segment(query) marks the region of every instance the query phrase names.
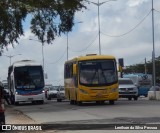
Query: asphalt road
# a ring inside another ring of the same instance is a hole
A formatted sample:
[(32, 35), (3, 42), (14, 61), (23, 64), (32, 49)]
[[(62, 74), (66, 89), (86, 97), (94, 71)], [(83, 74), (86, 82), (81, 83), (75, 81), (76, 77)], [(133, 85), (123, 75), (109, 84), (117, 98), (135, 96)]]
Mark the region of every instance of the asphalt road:
[[(160, 123), (160, 101), (154, 101), (149, 100), (146, 98), (140, 98), (136, 101), (132, 100), (133, 101), (129, 101), (126, 99), (120, 99), (114, 103), (116, 104), (114, 105), (110, 105), (106, 100), (105, 104), (101, 105), (97, 105), (96, 103), (85, 103), (81, 106), (74, 105), (70, 105), (68, 101), (56, 102), (58, 101), (54, 100), (48, 101), (47, 99), (43, 105), (33, 104), (27, 103), (29, 104), (22, 104), (18, 106), (14, 106), (12, 105), (8, 108), (10, 108), (19, 112), (20, 112), (35, 122), (33, 124), (37, 123), (48, 124), (72, 124), (70, 125), (79, 124), (85, 124), (89, 126), (95, 124), (156, 124)], [(81, 127), (78, 128), (87, 128), (83, 126)], [(92, 127), (94, 131), (94, 127), (92, 126)], [(75, 131), (78, 132), (80, 131)]]
[(119, 100), (115, 102), (115, 105), (111, 105), (106, 101), (104, 105), (98, 105), (95, 103), (85, 103), (81, 106), (74, 105), (70, 105), (68, 101), (58, 102), (54, 101), (56, 100), (46, 101), (43, 105), (29, 104), (22, 104), (18, 106), (12, 106), (13, 109), (18, 110), (22, 112), (26, 115), (39, 123), (48, 123), (69, 122), (73, 123), (74, 122), (78, 123), (79, 120), (80, 124), (82, 122), (89, 123), (102, 122), (100, 121), (107, 123), (123, 122), (128, 123), (132, 122), (139, 123), (155, 123), (160, 122), (160, 111), (159, 113), (160, 107), (160, 101), (155, 101), (147, 100), (146, 98), (142, 98), (136, 101), (132, 100), (133, 101), (129, 101), (126, 99), (119, 99)]

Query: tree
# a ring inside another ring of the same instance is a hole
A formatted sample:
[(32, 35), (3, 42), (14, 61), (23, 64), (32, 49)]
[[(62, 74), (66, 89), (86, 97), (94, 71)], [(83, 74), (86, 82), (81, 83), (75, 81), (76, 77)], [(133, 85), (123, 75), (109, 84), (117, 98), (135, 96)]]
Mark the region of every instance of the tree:
[(60, 36), (61, 34), (66, 32), (71, 31), (74, 24), (74, 16), (76, 12), (86, 8), (84, 5), (85, 0), (0, 0), (0, 55), (3, 51), (3, 48), (7, 46), (8, 44), (12, 44), (12, 46), (14, 42), (18, 43), (18, 38), (24, 34), (23, 26), (22, 24), (28, 14), (32, 15), (33, 16), (31, 20), (31, 29), (32, 33), (34, 33), (42, 43), (47, 42), (48, 44), (55, 39), (56, 36)]
[[(131, 65), (126, 67), (126, 69), (122, 72), (127, 73), (144, 73), (145, 71), (145, 64), (137, 64), (135, 65)], [(159, 70), (160, 66), (160, 56), (155, 58), (155, 62), (156, 76), (156, 80), (160, 80), (160, 68)], [(153, 66), (152, 61), (153, 60), (149, 61), (146, 63), (147, 72), (148, 74), (152, 74), (153, 72), (153, 68), (152, 70)]]

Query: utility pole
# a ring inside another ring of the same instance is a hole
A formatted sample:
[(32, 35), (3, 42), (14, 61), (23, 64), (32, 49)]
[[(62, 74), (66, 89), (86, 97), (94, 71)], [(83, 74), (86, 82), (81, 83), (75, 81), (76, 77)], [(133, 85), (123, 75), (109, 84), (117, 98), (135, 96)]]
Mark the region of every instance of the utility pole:
[(155, 49), (154, 36), (154, 11), (153, 4), (153, 0), (152, 1), (152, 32), (153, 46), (153, 51), (152, 55), (153, 61), (153, 85), (155, 89), (155, 83), (156, 85), (155, 80), (156, 77), (155, 72)]
[(20, 55), (22, 54), (18, 54), (14, 55), (2, 55), (7, 57), (10, 58), (10, 67), (11, 65), (11, 59), (15, 56)]
[(146, 57), (145, 60), (145, 74), (147, 74), (147, 66)]
[(98, 1), (98, 3), (93, 2), (86, 0), (89, 2), (97, 6), (98, 8), (98, 27), (99, 41), (99, 55), (101, 55), (101, 41), (100, 32), (101, 34), (100, 29), (101, 31), (100, 26), (100, 19), (99, 14), (100, 13), (99, 9), (100, 11), (99, 7), (105, 3), (111, 1), (117, 1), (115, 0), (111, 0), (105, 1), (100, 3), (99, 0)]
[(68, 31), (67, 33), (67, 61), (68, 59)]
[[(69, 32), (67, 32), (67, 59), (68, 61), (68, 56), (69, 44), (69, 40), (68, 42), (69, 38)], [(77, 22), (74, 24), (84, 23), (81, 21)]]
[(41, 46), (42, 50), (42, 59), (43, 69), (44, 71), (44, 64), (45, 66), (44, 59), (44, 43), (46, 40), (41, 42), (41, 41), (34, 39), (28, 39), (30, 40), (40, 42), (42, 47)]

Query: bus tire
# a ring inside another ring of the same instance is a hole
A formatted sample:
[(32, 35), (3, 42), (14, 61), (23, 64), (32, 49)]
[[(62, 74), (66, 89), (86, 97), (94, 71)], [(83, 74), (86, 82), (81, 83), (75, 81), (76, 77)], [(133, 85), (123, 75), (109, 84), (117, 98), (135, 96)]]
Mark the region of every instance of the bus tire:
[(101, 104), (101, 101), (96, 101), (96, 104), (99, 104), (97, 105)]
[(70, 100), (70, 104), (73, 105), (74, 104), (74, 100)]
[(20, 105), (18, 104), (20, 103), (15, 101), (14, 104), (16, 105)]
[(109, 104), (111, 105), (114, 105), (114, 100), (109, 100)]
[(10, 97), (10, 101), (11, 105), (14, 105), (15, 103), (15, 99), (14, 95), (11, 95)]
[(82, 105), (82, 101), (77, 101), (77, 105), (80, 106)]
[(105, 101), (96, 101), (96, 104), (100, 105), (104, 104)]
[(41, 104), (44, 104), (44, 100), (39, 100), (40, 105)]

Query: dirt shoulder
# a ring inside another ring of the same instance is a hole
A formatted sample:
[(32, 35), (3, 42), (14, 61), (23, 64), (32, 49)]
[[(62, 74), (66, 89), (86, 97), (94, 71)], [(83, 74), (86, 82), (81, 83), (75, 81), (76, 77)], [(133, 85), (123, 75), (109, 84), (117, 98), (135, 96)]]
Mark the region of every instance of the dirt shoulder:
[(19, 111), (14, 109), (9, 105), (6, 105), (5, 110), (5, 114), (6, 124), (39, 124), (39, 123), (35, 121), (26, 115)]

